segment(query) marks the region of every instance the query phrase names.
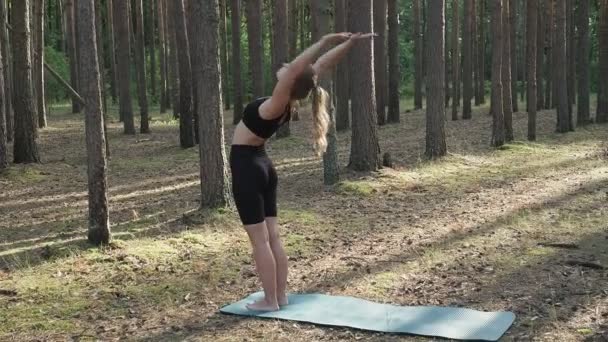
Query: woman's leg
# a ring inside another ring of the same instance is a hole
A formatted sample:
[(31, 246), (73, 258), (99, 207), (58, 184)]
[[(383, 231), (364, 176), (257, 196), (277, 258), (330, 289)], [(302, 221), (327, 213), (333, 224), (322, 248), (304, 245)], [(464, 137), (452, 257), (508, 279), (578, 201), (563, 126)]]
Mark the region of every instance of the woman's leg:
[(275, 311), (279, 309), (277, 298), (277, 283), (276, 264), (271, 247), (269, 239), (269, 233), (264, 221), (260, 223), (251, 225), (246, 225), (245, 228), (249, 236), (253, 249), (253, 255), (255, 263), (264, 291), (265, 295), (264, 299), (247, 305), (247, 308), (254, 311)]
[(266, 217), (266, 225), (268, 230), (270, 246), (275, 260), (276, 266), (277, 293), (278, 305), (287, 305), (288, 303), (286, 292), (288, 269), (288, 259), (279, 236), (277, 218), (275, 217)]

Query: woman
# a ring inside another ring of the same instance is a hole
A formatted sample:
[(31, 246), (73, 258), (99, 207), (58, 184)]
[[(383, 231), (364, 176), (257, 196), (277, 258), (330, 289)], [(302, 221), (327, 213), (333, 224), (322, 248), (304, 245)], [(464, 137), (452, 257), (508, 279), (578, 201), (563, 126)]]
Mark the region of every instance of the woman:
[[(288, 304), (286, 292), (287, 274), (287, 257), (279, 237), (277, 222), (277, 207), (276, 203), (277, 175), (271, 161), (265, 153), (264, 144), (278, 129), (282, 125), (290, 120), (292, 107), (295, 101), (303, 99), (313, 92), (312, 110), (314, 147), (317, 154), (321, 155), (327, 148), (326, 134), (329, 122), (326, 106), (327, 93), (317, 85), (317, 79), (335, 66), (345, 55), (357, 40), (372, 37), (373, 34), (336, 33), (327, 35), (296, 58), (292, 63), (284, 65), (277, 73), (277, 82), (271, 97), (260, 98), (247, 105), (244, 111), (242, 120), (235, 129), (230, 155), (233, 192), (239, 215), (252, 244), (255, 263), (266, 296), (261, 300), (247, 305), (248, 310), (259, 311), (276, 311), (281, 306)], [(332, 45), (338, 45), (316, 60), (318, 55)]]

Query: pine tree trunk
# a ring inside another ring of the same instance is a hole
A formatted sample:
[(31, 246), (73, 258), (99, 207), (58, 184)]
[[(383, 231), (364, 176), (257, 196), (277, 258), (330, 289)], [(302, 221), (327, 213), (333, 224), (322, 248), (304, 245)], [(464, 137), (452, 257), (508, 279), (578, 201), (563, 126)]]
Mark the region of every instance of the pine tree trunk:
[(165, 19), (164, 0), (155, 0), (158, 13), (157, 15), (158, 25), (159, 48), (160, 78), (160, 83), (159, 87), (160, 95), (160, 113), (162, 114), (166, 113), (167, 107), (167, 100), (168, 96), (167, 91), (167, 54), (165, 32)]
[(137, 79), (138, 99), (140, 111), (140, 133), (145, 134), (150, 133), (149, 124), (148, 102), (147, 93), (147, 86), (145, 70), (146, 70), (145, 43), (144, 37), (143, 6), (142, 0), (135, 0), (135, 6), (134, 10), (136, 26), (135, 33), (135, 46), (136, 44), (135, 54), (137, 73)]
[[(3, 57), (4, 67), (3, 73), (4, 83), (4, 94), (6, 101), (4, 101), (5, 110), (6, 136), (7, 142), (13, 142), (14, 122), (13, 104), (11, 100), (13, 98), (12, 79), (12, 73), (11, 69), (12, 61), (9, 45), (9, 39), (8, 30), (4, 24), (0, 28), (0, 49)], [(6, 23), (8, 17), (7, 0), (0, 0), (0, 22)]]
[(93, 0), (77, 0), (79, 37), (78, 45), (80, 58), (79, 62), (80, 72), (81, 95), (85, 100), (85, 124), (88, 166), (89, 219), (88, 238), (89, 242), (97, 245), (110, 243), (111, 238), (108, 207), (105, 147), (101, 99), (100, 78), (95, 28), (95, 6)]
[(118, 77), (120, 117), (123, 121), (125, 134), (135, 134), (135, 129), (131, 95), (130, 90), (130, 53), (131, 49), (130, 45), (129, 24), (129, 12), (128, 3), (124, 1), (113, 0), (114, 24), (115, 37), (117, 41), (116, 47), (117, 69)]
[(413, 29), (414, 49), (415, 71), (414, 97), (415, 95), (414, 103), (415, 109), (422, 109), (422, 89), (423, 67), (423, 45), (421, 30), (421, 15), (420, 0), (413, 0), (413, 5), (412, 9), (413, 13)]
[(545, 51), (546, 55), (545, 70), (546, 83), (545, 90), (545, 108), (548, 109), (554, 108), (552, 100), (553, 86), (553, 76), (552, 71), (554, 60), (553, 37), (554, 29), (553, 6), (553, 0), (545, 0), (545, 9), (546, 13), (545, 28)]
[(536, 141), (536, 135), (537, 95), (537, 74), (536, 70), (537, 64), (536, 60), (537, 54), (536, 48), (537, 50), (538, 8), (538, 0), (526, 0), (526, 11), (527, 15), (526, 24), (527, 45), (526, 50), (527, 69), (526, 73), (527, 79), (527, 93), (528, 129), (527, 138), (531, 141)]
[(599, 11), (600, 9), (599, 18), (598, 36), (599, 44), (599, 60), (598, 95), (596, 121), (599, 123), (604, 123), (608, 122), (608, 0), (600, 0)]
[(38, 112), (37, 79), (37, 63), (36, 48), (37, 44), (36, 25), (36, 16), (37, 8), (40, 3), (36, 1), (30, 1), (30, 9), (29, 7), (30, 21), (29, 23), (31, 35), (30, 44), (30, 53), (32, 61), (32, 67), (30, 71), (32, 80), (32, 90), (33, 98), (32, 98), (34, 110), (34, 118), (35, 124), (38, 128), (39, 126), (38, 120), (39, 116)]
[(190, 47), (193, 56), (200, 57), (192, 60), (192, 71), (197, 84), (198, 99), (206, 106), (198, 106), (198, 114), (200, 118), (198, 129), (200, 138), (199, 151), (200, 156), (201, 208), (211, 208), (224, 207), (230, 203), (230, 189), (225, 148), (221, 84), (220, 35), (220, 17), (218, 0), (190, 0), (191, 23), (193, 35), (201, 39), (192, 39)]
[(373, 30), (378, 34), (378, 38), (373, 40), (374, 46), (374, 62), (376, 97), (376, 103), (377, 121), (378, 125), (384, 125), (386, 122), (386, 100), (387, 78), (386, 42), (387, 8), (387, 0), (373, 0), (374, 4), (373, 13)]
[(508, 18), (509, 32), (510, 40), (509, 38), (510, 68), (511, 80), (510, 84), (511, 88), (511, 97), (512, 105), (511, 112), (516, 112), (519, 110), (518, 101), (518, 75), (517, 34), (516, 36), (517, 25), (516, 18), (518, 14), (517, 11), (517, 0), (509, 0), (509, 9)]
[[(191, 48), (191, 44), (194, 44), (193, 40), (189, 37), (194, 37), (195, 35), (192, 23), (197, 19), (193, 17), (193, 11), (191, 11), (192, 0), (185, 0), (183, 4), (184, 6), (184, 14), (186, 26), (186, 30), (188, 39), (188, 48), (191, 71), (194, 61), (200, 60), (201, 56), (197, 55), (199, 50)], [(198, 80), (193, 77), (191, 78), (192, 110), (193, 121), (194, 125), (193, 128), (195, 144), (199, 144), (200, 140), (198, 126), (199, 126), (198, 107), (200, 104), (198, 97)]]
[(106, 0), (107, 2), (106, 10), (107, 14), (106, 35), (108, 41), (110, 60), (110, 94), (112, 99), (112, 103), (115, 104), (117, 103), (117, 96), (118, 78), (116, 56), (116, 47), (114, 29), (113, 11), (113, 7), (112, 0)]
[(262, 0), (248, 0), (246, 4), (246, 11), (248, 38), (250, 71), (252, 80), (252, 92), (253, 98), (258, 98), (264, 95), (264, 80), (263, 59), (264, 47), (263, 49), (262, 26)]
[[(4, 72), (5, 68), (4, 61), (4, 54), (0, 51), (0, 172), (5, 169), (9, 166), (7, 139), (6, 114), (6, 109), (5, 102), (9, 100), (5, 95), (5, 85)], [(4, 0), (0, 0), (1, 2), (0, 7), (4, 6)], [(4, 23), (4, 21), (0, 21), (0, 23)]]
[(398, 123), (400, 120), (400, 80), (401, 76), (399, 54), (399, 17), (397, 0), (388, 0), (388, 56), (389, 68), (388, 73), (389, 77), (388, 100), (388, 114), (387, 121), (390, 123)]
[(576, 96), (575, 92), (576, 86), (575, 63), (576, 54), (575, 47), (575, 6), (574, 0), (567, 0), (566, 3), (567, 9), (566, 9), (567, 41), (567, 55), (568, 71), (567, 75), (568, 81), (567, 88), (568, 86), (568, 96), (569, 118), (571, 127), (574, 128), (573, 119), (573, 111), (572, 106), (574, 105)]
[[(373, 46), (371, 40), (364, 40), (356, 43), (350, 53), (350, 78), (352, 94), (352, 137), (349, 167), (357, 171), (370, 171), (377, 170), (380, 165), (380, 151), (377, 133), (377, 120), (375, 99), (373, 53)], [(372, 32), (372, 0), (348, 0), (349, 9), (348, 14), (349, 28), (354, 32)]]
[(451, 43), (452, 53), (452, 89), (453, 93), (452, 98), (452, 120), (458, 120), (458, 113), (460, 105), (460, 67), (459, 30), (460, 26), (459, 19), (459, 0), (452, 0), (452, 20), (453, 20), (451, 36), (452, 44)]
[(537, 109), (541, 110), (545, 108), (545, 101), (543, 82), (543, 75), (546, 47), (545, 41), (546, 37), (545, 19), (544, 0), (538, 0), (537, 13), (537, 47), (536, 70), (537, 92)]
[(232, 39), (232, 69), (234, 98), (233, 119), (233, 124), (236, 125), (242, 119), (243, 105), (243, 87), (242, 83), (241, 56), (241, 13), (240, 0), (231, 0), (231, 17)]
[(478, 69), (479, 77), (479, 88), (480, 104), (486, 104), (485, 95), (485, 76), (486, 40), (485, 30), (486, 28), (486, 0), (480, 0), (479, 11), (479, 42), (478, 46), (479, 50), (478, 57), (479, 55), (479, 71)]
[(104, 53), (102, 20), (103, 8), (103, 4), (100, 2), (95, 2), (95, 14), (96, 42), (97, 50), (100, 78), (100, 85), (102, 100), (103, 125), (103, 129), (105, 144), (105, 154), (106, 158), (110, 158), (110, 152), (109, 143), (107, 135), (107, 94), (104, 67)]
[(463, 108), (462, 119), (471, 119), (471, 107), (472, 91), (473, 89), (472, 84), (473, 72), (472, 66), (473, 62), (472, 57), (472, 18), (474, 14), (473, 5), (473, 0), (464, 0), (464, 19), (462, 52), (463, 68), (463, 73), (462, 77), (463, 83)]
[(289, 59), (292, 60), (296, 57), (297, 53), (298, 28), (299, 26), (299, 8), (297, 0), (288, 0), (288, 4), (289, 18), (288, 22), (289, 28)]
[(577, 84), (578, 88), (577, 113), (577, 125), (582, 126), (587, 125), (591, 123), (590, 112), (590, 77), (589, 73), (590, 61), (590, 47), (589, 24), (589, 1), (581, 1), (578, 5), (578, 18), (577, 22), (578, 42), (578, 55), (577, 62), (578, 70), (577, 72), (578, 80)]
[[(442, 68), (445, 64), (445, 45), (444, 41), (445, 37), (445, 4), (444, 0), (433, 0), (428, 3), (427, 19), (426, 50), (426, 59), (428, 64), (426, 88), (427, 98), (433, 100), (427, 101), (426, 122), (426, 156), (431, 159), (437, 158), (446, 155), (447, 151), (445, 136), (445, 73)], [(464, 3), (470, 5), (470, 0)], [(468, 53), (470, 54), (470, 45)]]
[[(349, 105), (350, 101), (349, 76), (349, 68), (348, 61), (345, 59), (338, 64), (336, 74), (336, 80), (335, 84), (336, 88), (336, 127), (338, 131), (343, 131), (348, 129), (350, 125), (350, 110)], [(343, 32), (347, 31), (347, 4), (346, 0), (335, 0), (335, 32)]]
[(493, 117), (492, 138), (492, 145), (496, 147), (504, 145), (505, 139), (505, 134), (503, 96), (502, 59), (503, 55), (503, 14), (502, 12), (503, 0), (492, 0), (493, 5), (492, 20), (492, 93), (491, 105)]
[(172, 5), (175, 28), (177, 52), (179, 75), (179, 96), (180, 130), (180, 146), (183, 148), (189, 148), (195, 146), (195, 140), (193, 122), (193, 100), (192, 93), (193, 87), (188, 36), (184, 6), (183, 1), (177, 1)]
[(175, 1), (167, 0), (165, 2), (167, 30), (165, 36), (169, 43), (169, 52), (168, 56), (169, 68), (168, 67), (171, 92), (170, 101), (173, 106), (173, 115), (175, 119), (179, 118), (180, 112), (180, 86), (178, 60), (178, 51), (175, 24), (175, 15), (174, 13)]
[(11, 2), (11, 18), (13, 26), (13, 30), (11, 40), (13, 48), (13, 87), (14, 91), (13, 96), (15, 117), (14, 118), (14, 163), (35, 163), (40, 162), (38, 147), (36, 141), (37, 129), (34, 118), (35, 114), (33, 103), (32, 83), (31, 72), (32, 61), (30, 51), (30, 41), (31, 37), (30, 28), (28, 24), (30, 21), (29, 0)]
[(501, 75), (503, 88), (503, 112), (505, 127), (505, 140), (508, 142), (513, 140), (513, 127), (512, 123), (513, 109), (513, 103), (511, 89), (512, 84), (511, 65), (511, 45), (510, 38), (511, 34), (510, 23), (510, 15), (509, 0), (503, 0), (503, 16), (502, 20), (503, 28), (502, 43), (503, 51)]
[[(472, 38), (472, 60), (473, 68), (472, 66), (473, 74), (473, 89), (472, 91), (474, 99), (475, 106), (481, 105), (481, 99), (479, 96), (479, 87), (481, 83), (479, 80), (480, 75), (478, 74), (479, 68), (477, 64), (479, 60), (479, 32), (482, 19), (477, 16), (478, 12), (477, 10), (478, 4), (482, 1), (478, 0), (474, 1), (473, 8), (473, 15)], [(446, 49), (446, 56), (448, 52)], [(447, 34), (446, 39), (447, 41)]]
[(554, 67), (555, 82), (557, 86), (557, 94), (556, 98), (557, 104), (557, 115), (558, 117), (557, 132), (562, 133), (570, 131), (568, 107), (567, 74), (566, 43), (566, 0), (556, 0), (555, 5), (556, 31), (554, 48), (556, 52), (555, 56)]
[(231, 87), (229, 77), (231, 71), (230, 66), (228, 55), (228, 40), (226, 23), (227, 19), (226, 14), (226, 9), (227, 7), (226, 2), (231, 0), (219, 0), (220, 7), (219, 12), (220, 23), (219, 26), (220, 32), (220, 36), (221, 70), (222, 92), (223, 103), (226, 110), (229, 110), (231, 106), (231, 95), (230, 91)]
[(45, 128), (47, 125), (45, 95), (44, 83), (45, 81), (43, 64), (44, 66), (44, 29), (45, 7), (43, 2), (34, 2), (34, 27), (35, 31), (34, 36), (36, 37), (35, 44), (35, 54), (33, 58), (34, 63), (33, 70), (34, 74), (33, 81), (34, 79), (35, 92), (37, 99), (36, 103), (37, 107), (36, 109), (38, 117), (38, 128)]
[(148, 35), (148, 45), (150, 62), (149, 67), (150, 86), (151, 96), (154, 102), (156, 99), (157, 90), (156, 61), (156, 46), (155, 35), (156, 27), (155, 8), (156, 0), (151, 0), (148, 5), (149, 9), (148, 16), (149, 20), (147, 37)]
[[(78, 83), (78, 63), (75, 43), (76, 37), (75, 33), (76, 29), (74, 21), (74, 0), (66, 0), (65, 4), (66, 22), (66, 33), (67, 49), (70, 67), (70, 82), (73, 88), (77, 91), (79, 90)], [(79, 113), (81, 110), (79, 100), (72, 98), (72, 113)]]

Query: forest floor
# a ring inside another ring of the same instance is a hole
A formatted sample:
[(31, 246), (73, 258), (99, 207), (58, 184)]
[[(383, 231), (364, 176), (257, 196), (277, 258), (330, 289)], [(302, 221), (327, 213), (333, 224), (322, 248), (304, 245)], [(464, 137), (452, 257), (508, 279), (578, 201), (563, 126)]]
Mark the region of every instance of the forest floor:
[[(270, 142), (268, 150), (280, 174), (279, 221), (290, 261), (289, 290), (344, 295), (401, 305), (444, 305), (486, 310), (512, 310), (518, 318), (503, 340), (574, 341), (606, 341), (608, 333), (608, 128), (594, 125), (563, 135), (555, 134), (555, 111), (539, 112), (538, 142), (525, 142), (526, 114), (514, 114), (516, 142), (497, 150), (489, 148), (491, 120), (486, 107), (476, 109), (472, 121), (447, 121), (448, 156), (440, 161), (424, 161), (424, 118), (422, 110), (401, 114), (402, 123), (378, 128), (382, 151), (391, 153), (396, 167), (366, 174), (343, 171), (341, 184), (331, 187), (323, 186), (321, 161), (313, 155), (308, 138), (308, 119), (292, 124), (293, 137)], [(160, 341), (183, 340), (220, 341), (428, 341), (432, 338), (374, 333), (291, 322), (245, 318), (220, 314), (217, 309), (260, 289), (252, 263), (248, 239), (233, 209), (199, 211), (198, 150), (179, 148), (177, 123), (168, 115), (152, 114), (151, 135), (124, 136), (119, 122), (110, 121), (109, 134), (112, 155), (108, 172), (113, 244), (101, 249), (87, 245), (87, 177), (82, 115), (66, 114), (68, 107), (55, 107), (49, 117), (50, 127), (40, 132), (41, 165), (13, 166), (0, 178), (0, 340), (106, 340)], [(350, 131), (339, 134), (341, 165), (348, 163)], [(233, 126), (228, 125), (226, 135), (229, 142)]]

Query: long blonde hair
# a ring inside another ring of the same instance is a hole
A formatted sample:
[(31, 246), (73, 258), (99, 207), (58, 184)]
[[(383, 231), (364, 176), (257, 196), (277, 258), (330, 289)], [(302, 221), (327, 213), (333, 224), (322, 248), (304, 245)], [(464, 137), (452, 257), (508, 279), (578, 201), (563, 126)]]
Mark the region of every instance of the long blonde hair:
[(312, 101), (312, 110), (313, 132), (313, 146), (315, 153), (319, 156), (326, 152), (327, 146), (327, 139), (326, 135), (330, 124), (330, 118), (327, 107), (329, 95), (323, 88), (317, 85), (313, 88)]

